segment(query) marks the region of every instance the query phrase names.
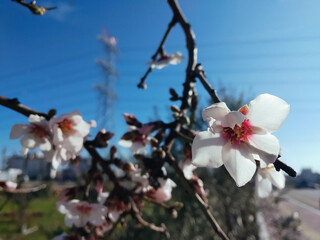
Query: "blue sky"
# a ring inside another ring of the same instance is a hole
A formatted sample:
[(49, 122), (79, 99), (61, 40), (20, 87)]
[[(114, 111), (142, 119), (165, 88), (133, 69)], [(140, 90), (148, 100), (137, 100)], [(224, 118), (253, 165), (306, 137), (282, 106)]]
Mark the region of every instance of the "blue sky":
[[(160, 71), (155, 71), (147, 78), (148, 89), (143, 91), (135, 87), (147, 68), (146, 64), (155, 50), (172, 16), (171, 12), (165, 0), (127, 0), (107, 1), (103, 0), (87, 1), (37, 1), (44, 6), (58, 5), (58, 9), (47, 13), (43, 16), (32, 15), (28, 10), (9, 0), (3, 0), (0, 4), (0, 94), (9, 97), (17, 97), (24, 104), (41, 111), (56, 108), (60, 114), (69, 112), (76, 109), (82, 112), (86, 120), (95, 119), (97, 110), (97, 95), (91, 86), (101, 80), (101, 72), (94, 60), (103, 57), (104, 51), (96, 36), (106, 29), (117, 38), (120, 52), (117, 62), (117, 68), (120, 74), (116, 89), (119, 99), (116, 104), (114, 119), (115, 139), (119, 139), (126, 129), (121, 113), (125, 112), (134, 113), (142, 122), (154, 117), (153, 107), (157, 106), (164, 120), (168, 119), (169, 96), (168, 88), (173, 87), (180, 92), (186, 61), (177, 66), (170, 66)], [(244, 91), (251, 99), (262, 93), (274, 94), (287, 101), (291, 106), (291, 112), (281, 129), (275, 134), (279, 139), (283, 149), (283, 160), (298, 170), (305, 167), (311, 167), (315, 170), (320, 171), (318, 148), (320, 144), (318, 119), (320, 115), (319, 97), (320, 83), (320, 16), (317, 12), (320, 8), (320, 1), (316, 0), (232, 0), (228, 1), (214, 0), (182, 0), (181, 6), (195, 33), (199, 52), (199, 61), (203, 64), (210, 82), (216, 87), (223, 86), (236, 94)], [(0, 148), (6, 147), (9, 154), (19, 150), (19, 141), (8, 139), (11, 126), (15, 123), (25, 123), (26, 118), (10, 110), (0, 107)], [(184, 38), (180, 27), (175, 27), (166, 44), (166, 51), (170, 53), (177, 51), (186, 54)], [(201, 85), (197, 85), (198, 92), (204, 107), (208, 97)]]

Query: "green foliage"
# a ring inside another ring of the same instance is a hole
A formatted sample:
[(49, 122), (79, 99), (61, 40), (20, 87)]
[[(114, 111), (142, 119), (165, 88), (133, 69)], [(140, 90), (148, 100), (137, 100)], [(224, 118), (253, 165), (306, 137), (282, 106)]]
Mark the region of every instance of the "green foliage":
[[(67, 230), (64, 224), (64, 216), (59, 213), (56, 209), (56, 205), (57, 197), (50, 194), (42, 193), (38, 193), (34, 194), (17, 194), (13, 196), (0, 213), (0, 238), (14, 240), (42, 240), (51, 239), (62, 232)], [(21, 234), (21, 230), (22, 224), (26, 224), (27, 229), (37, 226), (38, 230), (28, 235)], [(5, 196), (0, 196), (0, 205), (5, 201)]]

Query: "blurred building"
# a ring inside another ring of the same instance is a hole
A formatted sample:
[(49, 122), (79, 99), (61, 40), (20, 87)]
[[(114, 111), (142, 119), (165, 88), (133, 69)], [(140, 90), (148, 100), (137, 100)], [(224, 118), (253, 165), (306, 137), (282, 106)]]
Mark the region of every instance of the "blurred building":
[[(4, 179), (9, 173), (10, 169), (15, 169), (19, 171), (30, 180), (45, 180), (50, 179), (52, 174), (51, 167), (51, 163), (46, 161), (43, 155), (35, 153), (30, 153), (26, 156), (18, 155), (13, 155), (5, 158), (4, 168), (1, 172), (0, 177), (2, 176)], [(79, 158), (78, 162), (74, 164), (68, 164), (59, 168), (56, 174), (56, 180), (61, 181), (67, 181), (65, 180), (73, 181), (82, 178), (86, 174), (89, 169), (91, 165), (91, 159), (87, 158)]]
[(43, 156), (35, 153), (31, 153), (26, 156), (18, 155), (13, 155), (6, 158), (5, 168), (6, 170), (11, 169), (19, 169), (21, 170), (23, 174), (28, 176), (30, 180), (36, 180), (49, 179), (50, 177), (50, 172), (51, 164), (46, 161)]
[(300, 188), (319, 188), (320, 186), (320, 174), (318, 173), (313, 172), (311, 168), (304, 168), (306, 169), (302, 169), (301, 173), (295, 178), (293, 178), (287, 179), (295, 185), (295, 187)]

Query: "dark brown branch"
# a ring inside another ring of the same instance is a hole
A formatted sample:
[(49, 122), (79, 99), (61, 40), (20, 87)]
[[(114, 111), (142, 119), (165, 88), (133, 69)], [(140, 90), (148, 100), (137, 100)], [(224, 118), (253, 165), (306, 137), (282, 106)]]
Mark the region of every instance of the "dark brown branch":
[(93, 159), (95, 159), (103, 169), (104, 171), (108, 176), (111, 182), (112, 181), (115, 185), (119, 185), (118, 179), (117, 178), (111, 169), (108, 162), (103, 159), (97, 151), (91, 141), (86, 141), (85, 143), (84, 141), (84, 146)]
[[(164, 53), (163, 47), (168, 36), (172, 29), (175, 25), (177, 21), (176, 20), (174, 16), (173, 18), (169, 24), (167, 29), (156, 51), (151, 58), (153, 62), (154, 61), (155, 61), (158, 55)], [(147, 70), (143, 77), (141, 79), (139, 84), (138, 85), (139, 88), (145, 89), (147, 86), (145, 83), (146, 79), (148, 76), (152, 71), (152, 67), (150, 66)]]
[(222, 229), (221, 228), (211, 212), (210, 209), (209, 205), (205, 203), (201, 197), (197, 194), (195, 190), (189, 182), (185, 177), (182, 171), (179, 167), (173, 156), (171, 154), (167, 154), (167, 161), (170, 165), (175, 171), (182, 184), (187, 191), (193, 198), (198, 205), (205, 216), (210, 223), (212, 227), (219, 236), (221, 238), (227, 240), (229, 239)]
[(296, 177), (296, 171), (292, 168), (281, 161), (281, 160), (278, 159), (273, 163), (276, 170), (279, 171), (280, 171), (281, 168), (284, 172), (286, 172), (289, 176), (293, 177)]
[(163, 224), (162, 223), (161, 227), (155, 225), (155, 224), (147, 222), (147, 221), (143, 219), (138, 208), (133, 200), (131, 200), (132, 212), (132, 217), (138, 221), (138, 222), (144, 226), (149, 228), (154, 231), (156, 231), (162, 233), (168, 238), (170, 238), (170, 235), (166, 228), (167, 227)]
[(13, 110), (22, 114), (28, 117), (32, 114), (37, 114), (35, 115), (43, 116), (47, 118), (47, 114), (45, 114), (41, 112), (39, 112), (21, 104), (20, 103), (17, 98), (11, 99), (9, 99), (3, 96), (0, 96), (0, 105), (2, 105)]
[(181, 109), (184, 110), (190, 107), (192, 93), (192, 89), (194, 85), (195, 79), (193, 72), (197, 63), (197, 48), (195, 42), (195, 36), (191, 28), (191, 25), (188, 23), (183, 15), (181, 10), (176, 0), (168, 0), (168, 3), (172, 10), (175, 18), (180, 25), (185, 35), (186, 39), (186, 45), (188, 52), (188, 64), (186, 70), (186, 77), (185, 81), (183, 85), (184, 86), (182, 100)]
[(211, 84), (207, 81), (205, 74), (205, 73), (201, 64), (197, 64), (195, 71), (195, 74), (196, 76), (200, 81), (210, 96), (214, 104), (215, 103), (221, 102), (220, 98), (218, 96), (216, 90), (212, 88)]

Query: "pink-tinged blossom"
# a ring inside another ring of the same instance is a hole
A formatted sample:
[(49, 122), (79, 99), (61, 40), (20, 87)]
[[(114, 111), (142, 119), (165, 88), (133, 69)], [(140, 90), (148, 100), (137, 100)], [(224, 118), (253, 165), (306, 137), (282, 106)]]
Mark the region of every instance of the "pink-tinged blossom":
[(258, 169), (258, 173), (256, 178), (255, 187), (255, 191), (257, 196), (261, 198), (265, 198), (269, 196), (272, 191), (272, 185), (276, 186), (279, 189), (283, 189), (285, 186), (285, 177), (283, 173), (279, 171), (279, 172), (275, 169), (273, 164), (269, 164), (267, 167), (261, 168)]
[(177, 52), (170, 55), (167, 55), (165, 54), (158, 59), (147, 63), (151, 66), (149, 67), (153, 68), (161, 69), (163, 68), (170, 64), (173, 65), (179, 64), (183, 59), (183, 57), (181, 53), (179, 52)]
[(137, 120), (135, 116), (131, 114), (124, 113), (123, 115), (126, 122), (128, 124), (129, 132), (128, 132), (122, 136), (121, 140), (119, 141), (119, 145), (123, 146), (124, 147), (130, 148), (133, 154), (139, 154), (144, 155), (147, 153), (145, 149), (145, 148), (149, 143), (150, 145), (150, 136), (149, 136), (154, 130), (158, 128), (160, 122), (153, 122), (145, 124), (143, 124)]
[(96, 173), (93, 177), (93, 183), (95, 188), (99, 195), (100, 194), (101, 194), (103, 190), (103, 185), (104, 181), (103, 176), (101, 173)]
[(156, 201), (157, 202), (165, 202), (171, 199), (172, 195), (172, 188), (176, 187), (176, 184), (172, 180), (168, 178), (169, 179), (158, 178), (158, 182), (160, 183), (160, 187), (159, 187), (156, 189), (152, 187), (146, 192), (147, 196)]
[(17, 183), (10, 181), (0, 181), (0, 190), (2, 189), (6, 191), (13, 192), (17, 187)]
[(192, 164), (191, 160), (187, 159), (188, 160), (183, 160), (179, 162), (179, 166), (182, 171), (183, 171), (185, 178), (189, 180), (192, 179), (194, 175), (193, 172), (197, 167), (196, 166)]
[[(113, 200), (109, 200), (108, 203), (108, 210), (106, 215), (106, 219), (107, 221), (109, 220), (112, 222), (116, 222), (122, 213), (126, 208), (123, 204), (123, 202), (115, 199)], [(99, 194), (98, 199), (99, 204), (105, 204), (110, 194), (109, 192), (103, 192)], [(108, 226), (104, 224), (105, 226), (102, 228), (104, 229)]]
[(22, 148), (20, 152), (25, 156), (29, 150), (32, 150), (38, 147), (43, 151), (50, 151), (52, 148), (51, 138), (51, 134), (49, 128), (49, 124), (47, 120), (42, 116), (36, 115), (31, 114), (28, 119), (30, 124), (17, 124), (12, 127), (10, 134), (10, 139), (16, 139), (21, 137), (20, 141)]
[[(53, 133), (53, 142), (55, 146), (55, 150), (48, 155), (57, 163), (61, 162), (63, 165), (67, 160), (73, 159), (79, 155), (82, 149), (85, 137), (87, 137), (89, 133), (91, 127), (96, 127), (96, 121), (85, 122), (82, 117), (81, 113), (78, 111), (74, 111), (70, 113), (62, 115), (57, 118), (52, 118), (49, 123)], [(57, 164), (53, 164), (54, 166)]]
[(207, 197), (207, 193), (204, 189), (204, 185), (202, 180), (198, 177), (194, 175), (189, 181), (196, 191), (197, 194), (206, 202), (208, 201)]
[(73, 225), (77, 227), (83, 227), (88, 223), (89, 223), (95, 226), (99, 226), (103, 224), (105, 220), (105, 217), (107, 212), (107, 208), (104, 206), (100, 204), (91, 204), (85, 201), (80, 201), (76, 199), (75, 199), (68, 202), (63, 202), (61, 201), (57, 202), (57, 207), (59, 212), (66, 215), (65, 218), (65, 223), (68, 227), (72, 227)]
[(262, 94), (250, 102), (249, 106), (244, 106), (238, 111), (230, 111), (224, 102), (214, 104), (202, 111), (202, 118), (209, 123), (209, 128), (207, 131), (199, 132), (194, 139), (192, 147), (193, 164), (197, 166), (201, 166), (217, 168), (224, 165), (239, 187), (251, 180), (256, 170), (256, 165), (255, 160), (261, 161), (265, 164), (273, 163), (276, 159), (280, 151), (280, 146), (277, 138), (271, 134), (280, 128), (289, 112), (289, 105), (281, 99), (275, 96), (267, 94)]

